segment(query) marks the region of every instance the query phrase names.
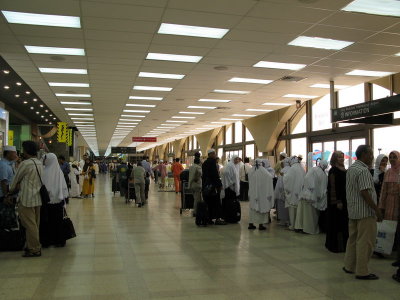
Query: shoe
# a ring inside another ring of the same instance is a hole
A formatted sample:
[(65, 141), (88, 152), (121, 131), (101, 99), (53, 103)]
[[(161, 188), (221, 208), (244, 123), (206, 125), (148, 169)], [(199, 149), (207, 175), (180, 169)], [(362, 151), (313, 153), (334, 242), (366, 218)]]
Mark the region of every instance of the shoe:
[(394, 262), (392, 264), (393, 267), (400, 267), (400, 261), (399, 260)]
[(253, 230), (257, 228), (257, 227), (252, 224), (249, 224), (248, 228), (249, 230)]
[(342, 269), (345, 273), (350, 274), (354, 274), (354, 272), (347, 270), (344, 266)]
[(373, 274), (368, 274), (370, 275), (362, 276), (356, 276), (356, 279), (363, 280), (377, 280), (380, 278), (377, 275)]
[(33, 253), (33, 252), (26, 251), (22, 256), (23, 257), (27, 257), (25, 258), (32, 257), (40, 257), (41, 255), (41, 251)]
[(263, 225), (259, 225), (259, 230), (266, 230), (267, 228)]
[(215, 223), (215, 225), (227, 225), (227, 222), (226, 222), (222, 220), (216, 220)]

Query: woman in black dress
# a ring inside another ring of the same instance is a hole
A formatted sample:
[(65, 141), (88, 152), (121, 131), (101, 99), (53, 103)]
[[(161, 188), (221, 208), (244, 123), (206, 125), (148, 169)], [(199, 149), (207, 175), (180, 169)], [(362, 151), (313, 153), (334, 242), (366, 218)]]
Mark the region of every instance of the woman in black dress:
[(332, 156), (330, 163), (332, 167), (329, 171), (328, 188), (327, 226), (326, 242), (325, 245), (328, 250), (335, 253), (345, 252), (348, 235), (348, 217), (346, 195), (346, 170), (344, 164), (344, 153), (340, 151), (335, 151)]

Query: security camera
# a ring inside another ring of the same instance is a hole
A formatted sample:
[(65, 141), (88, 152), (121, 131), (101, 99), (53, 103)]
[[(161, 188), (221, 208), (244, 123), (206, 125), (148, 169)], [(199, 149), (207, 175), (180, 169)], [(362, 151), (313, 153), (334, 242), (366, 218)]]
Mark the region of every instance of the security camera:
[(296, 100), (296, 108), (300, 108), (301, 106), (301, 100)]

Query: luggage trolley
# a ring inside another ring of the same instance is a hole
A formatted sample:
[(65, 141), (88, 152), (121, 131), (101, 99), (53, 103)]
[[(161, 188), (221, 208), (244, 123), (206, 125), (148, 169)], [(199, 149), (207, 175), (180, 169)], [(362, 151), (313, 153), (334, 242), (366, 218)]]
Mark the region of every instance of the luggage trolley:
[(130, 200), (131, 200), (135, 201), (136, 199), (135, 189), (134, 184), (133, 182), (129, 182), (128, 180), (128, 189), (127, 193), (126, 204), (128, 204)]
[(194, 207), (194, 199), (192, 191), (189, 188), (189, 181), (188, 183), (189, 175), (189, 171), (190, 170), (186, 169), (181, 172), (180, 176), (181, 192), (181, 203), (180, 214), (182, 214), (182, 211), (188, 209), (193, 209)]

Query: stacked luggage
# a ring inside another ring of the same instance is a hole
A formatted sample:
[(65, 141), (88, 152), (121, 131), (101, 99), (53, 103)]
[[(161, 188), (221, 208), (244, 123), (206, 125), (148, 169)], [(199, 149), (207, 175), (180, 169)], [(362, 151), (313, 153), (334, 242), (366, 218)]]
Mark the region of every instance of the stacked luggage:
[(2, 198), (0, 201), (0, 251), (19, 251), (23, 249), (25, 244), (25, 232), (24, 228), (20, 227), (19, 221), (17, 216), (15, 204), (10, 205), (6, 203), (5, 204)]

